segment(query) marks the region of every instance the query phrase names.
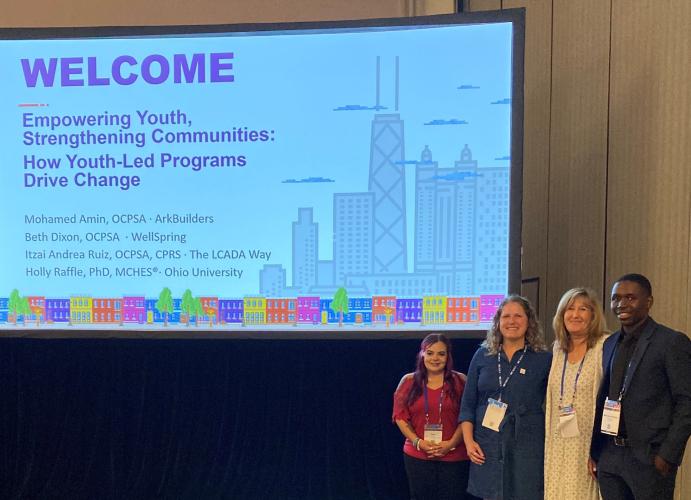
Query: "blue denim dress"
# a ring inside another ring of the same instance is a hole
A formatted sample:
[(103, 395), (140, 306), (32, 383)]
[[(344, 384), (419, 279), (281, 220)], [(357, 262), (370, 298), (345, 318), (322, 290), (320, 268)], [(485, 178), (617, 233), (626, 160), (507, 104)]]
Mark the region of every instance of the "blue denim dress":
[[(501, 399), (508, 407), (499, 432), (483, 427), (482, 423), (489, 398), (499, 399), (499, 376), (497, 354), (489, 355), (486, 348), (481, 347), (474, 355), (469, 368), (467, 381), (461, 403), (459, 420), (474, 423), (474, 438), (485, 454), (485, 463), (481, 465), (471, 464), (468, 491), (472, 495), (484, 498), (500, 498), (504, 500), (534, 500), (543, 498), (544, 424), (544, 404), (552, 354), (548, 352), (536, 352), (528, 348), (518, 367), (501, 393)], [(522, 351), (517, 351), (509, 362), (504, 352), (499, 353), (503, 381), (521, 357)]]

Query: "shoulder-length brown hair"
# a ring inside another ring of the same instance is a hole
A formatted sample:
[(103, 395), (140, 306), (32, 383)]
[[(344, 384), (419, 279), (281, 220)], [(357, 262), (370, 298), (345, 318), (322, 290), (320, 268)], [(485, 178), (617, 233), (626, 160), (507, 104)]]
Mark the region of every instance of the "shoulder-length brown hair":
[(571, 347), (571, 338), (564, 324), (564, 315), (566, 311), (578, 297), (584, 299), (593, 314), (592, 320), (588, 326), (587, 337), (587, 344), (588, 348), (592, 348), (602, 336), (607, 333), (606, 323), (601, 305), (594, 291), (588, 288), (578, 287), (569, 290), (563, 294), (560, 300), (552, 322), (553, 327), (555, 334), (555, 342), (563, 352), (568, 352)]
[(502, 342), (502, 336), (500, 330), (500, 320), (503, 309), (508, 303), (517, 303), (523, 308), (528, 320), (528, 325), (525, 337), (526, 344), (534, 351), (545, 351), (546, 349), (543, 332), (534, 309), (528, 299), (518, 295), (510, 295), (502, 301), (493, 318), (492, 325), (488, 331), (485, 340), (481, 345), (488, 349), (488, 354), (492, 355), (497, 353)]

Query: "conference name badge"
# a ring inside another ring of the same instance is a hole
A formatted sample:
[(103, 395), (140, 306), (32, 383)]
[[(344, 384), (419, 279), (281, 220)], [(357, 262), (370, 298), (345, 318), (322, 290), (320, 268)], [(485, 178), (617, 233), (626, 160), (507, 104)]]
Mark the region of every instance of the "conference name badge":
[(442, 424), (426, 424), (424, 428), (424, 433), (423, 437), (424, 441), (437, 444), (442, 441)]
[(574, 406), (565, 406), (560, 409), (559, 416), (558, 428), (562, 437), (566, 438), (570, 438), (579, 436), (579, 431), (576, 412)]
[(507, 410), (508, 406), (507, 404), (497, 400), (490, 398), (488, 400), (488, 405), (482, 422), (482, 426), (492, 430), (498, 432)]
[(601, 432), (610, 435), (617, 436), (619, 430), (619, 426), (621, 411), (621, 402), (607, 398), (606, 399), (602, 416)]

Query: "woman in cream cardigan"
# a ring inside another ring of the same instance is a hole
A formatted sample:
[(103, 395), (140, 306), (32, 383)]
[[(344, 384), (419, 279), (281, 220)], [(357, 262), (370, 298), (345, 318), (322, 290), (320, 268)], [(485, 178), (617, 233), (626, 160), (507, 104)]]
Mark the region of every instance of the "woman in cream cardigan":
[(585, 288), (575, 288), (568, 291), (562, 296), (553, 320), (553, 326), (556, 338), (553, 349), (553, 356), (546, 397), (545, 470), (545, 500), (599, 500), (598, 483), (589, 475), (588, 468), (589, 453), (597, 393), (602, 376), (602, 350), (606, 329), (602, 308), (594, 292)]

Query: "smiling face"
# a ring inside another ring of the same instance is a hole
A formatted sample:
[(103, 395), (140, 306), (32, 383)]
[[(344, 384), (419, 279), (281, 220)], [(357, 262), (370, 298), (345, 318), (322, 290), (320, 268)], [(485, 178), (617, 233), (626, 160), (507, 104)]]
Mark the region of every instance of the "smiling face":
[(508, 302), (503, 307), (500, 317), (499, 326), (500, 332), (503, 338), (504, 342), (517, 342), (524, 341), (526, 332), (528, 327), (528, 318), (522, 304), (515, 302)]
[(624, 331), (628, 332), (634, 330), (648, 318), (653, 299), (642, 286), (635, 282), (631, 281), (620, 281), (615, 284), (612, 291), (611, 300), (611, 309), (619, 320)]
[(586, 297), (578, 296), (573, 299), (564, 312), (564, 326), (569, 334), (574, 337), (580, 337), (587, 336), (589, 328), (594, 317), (593, 306)]
[(448, 354), (446, 344), (440, 341), (430, 345), (424, 350), (422, 355), (425, 367), (427, 370), (428, 374), (436, 374), (443, 373), (446, 366)]

